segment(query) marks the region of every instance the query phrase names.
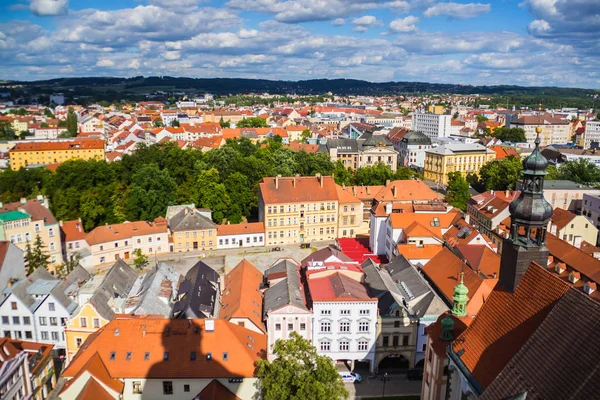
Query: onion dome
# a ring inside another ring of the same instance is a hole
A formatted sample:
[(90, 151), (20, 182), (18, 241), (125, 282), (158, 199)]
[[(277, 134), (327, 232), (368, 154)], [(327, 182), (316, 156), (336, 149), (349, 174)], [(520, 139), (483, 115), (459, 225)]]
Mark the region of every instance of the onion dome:
[(533, 175), (546, 175), (546, 170), (548, 166), (548, 162), (546, 158), (542, 155), (539, 149), (540, 140), (539, 135), (542, 131), (541, 127), (537, 126), (536, 131), (537, 135), (535, 141), (535, 149), (529, 156), (524, 159), (523, 164), (523, 173)]

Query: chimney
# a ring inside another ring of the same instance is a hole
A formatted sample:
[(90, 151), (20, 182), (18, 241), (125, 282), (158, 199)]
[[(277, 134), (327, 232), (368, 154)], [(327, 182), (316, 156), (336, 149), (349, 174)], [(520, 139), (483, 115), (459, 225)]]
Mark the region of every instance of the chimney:
[(392, 189), (392, 193), (394, 198), (397, 198), (397, 186), (393, 186)]
[(142, 335), (145, 339), (146, 333), (146, 325), (144, 324), (142, 324)]
[(292, 180), (292, 184), (295, 189), (296, 186), (296, 178), (295, 176)]
[(215, 328), (215, 323), (214, 319), (205, 319), (205, 331), (208, 332), (214, 332)]
[(392, 203), (388, 203), (385, 205), (385, 209), (386, 215), (390, 215), (392, 212)]
[(25, 197), (21, 197), (23, 198), (20, 198), (20, 202), (22, 205), (26, 204), (27, 201)]
[(278, 189), (279, 187), (279, 179), (281, 176), (282, 175), (277, 175), (275, 178), (275, 188)]
[(388, 180), (390, 179), (386, 180), (385, 185), (386, 187), (390, 185), (390, 180)]
[(319, 182), (321, 189), (323, 186), (323, 182), (322, 177), (320, 173), (319, 173), (315, 174), (315, 175)]
[(505, 192), (505, 196), (507, 199), (508, 200), (510, 194), (510, 190), (506, 190)]
[(59, 222), (59, 226), (62, 227), (63, 227), (63, 222), (61, 219)]
[(356, 196), (356, 186), (352, 186), (352, 190), (353, 196)]
[[(369, 195), (370, 195), (370, 186), (367, 186), (366, 189), (366, 194)], [(364, 185), (363, 188), (364, 190)]]
[(4, 203), (0, 202), (0, 209), (3, 208), (3, 204)]
[(490, 190), (490, 194), (493, 195), (494, 195), (494, 190)]

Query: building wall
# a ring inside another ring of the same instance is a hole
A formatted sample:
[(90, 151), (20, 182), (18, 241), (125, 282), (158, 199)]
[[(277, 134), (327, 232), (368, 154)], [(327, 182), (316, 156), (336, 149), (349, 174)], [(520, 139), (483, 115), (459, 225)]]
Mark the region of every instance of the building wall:
[(133, 257), (133, 253), (135, 249), (140, 248), (143, 254), (149, 257), (155, 255), (169, 252), (168, 232), (163, 232), (147, 235), (134, 236), (129, 238), (96, 244), (90, 246), (91, 250), (92, 265), (96, 265), (112, 263), (119, 258), (127, 260)]
[[(583, 194), (583, 206), (582, 215), (586, 216), (595, 227), (600, 230), (600, 196), (596, 195)], [(593, 242), (589, 242), (593, 244)]]
[(418, 325), (412, 321), (409, 317), (403, 316), (403, 313), (399, 310), (397, 315), (393, 313), (387, 316), (380, 316), (378, 326), (378, 330), (376, 344), (376, 365), (375, 369), (378, 370), (379, 364), (384, 359), (389, 356), (401, 355), (407, 359), (409, 363), (409, 368), (413, 368), (415, 363), (415, 355)]
[(590, 189), (583, 188), (571, 190), (549, 189), (544, 188), (544, 198), (551, 204), (553, 208), (559, 208), (573, 212), (577, 214), (580, 213), (583, 207), (583, 197), (585, 194), (594, 195), (600, 195), (600, 190), (589, 188)]
[(427, 348), (425, 356), (424, 371), (422, 383), (421, 396), (421, 400), (441, 400), (446, 398), (447, 377), (444, 373), (445, 368), (447, 365), (447, 357), (440, 357), (432, 350), (432, 340), (428, 336), (427, 341)]
[(430, 149), (434, 146), (430, 145), (409, 145), (403, 142), (400, 142), (399, 147), (399, 156), (402, 163), (406, 160), (406, 166), (414, 166), (420, 168), (424, 168), (425, 159), (426, 155), (426, 150)]
[[(302, 337), (307, 340), (312, 341), (312, 312), (300, 309), (293, 306), (287, 306), (280, 309), (268, 313), (267, 318), (267, 344), (268, 360), (274, 360), (273, 347), (278, 339), (287, 340), (292, 332), (296, 332)], [(288, 324), (292, 324), (291, 328)]]
[[(0, 336), (9, 337), (22, 340), (37, 341), (37, 332), (36, 332), (34, 315), (25, 304), (20, 301), (16, 296), (10, 295), (6, 301), (0, 305)], [(18, 324), (16, 324), (13, 318), (18, 318)], [(26, 318), (29, 319), (27, 324)]]
[(578, 215), (568, 224), (560, 230), (556, 230), (556, 227), (549, 221), (549, 231), (561, 239), (567, 242), (575, 247), (580, 248), (582, 241), (587, 241), (588, 243), (595, 244), (598, 237), (598, 229), (594, 226), (593, 222), (589, 221), (584, 215)]
[(398, 154), (395, 150), (391, 150), (386, 147), (376, 147), (363, 152), (359, 156), (359, 168), (373, 166), (377, 164), (382, 163), (390, 167), (392, 171), (396, 171), (398, 163)]
[(25, 352), (20, 352), (15, 358), (7, 362), (8, 366), (0, 378), (0, 387), (2, 391), (1, 399), (18, 399), (27, 398), (27, 395), (30, 395), (32, 391), (31, 382), (27, 379), (30, 375), (27, 359), (27, 356)]
[[(314, 346), (319, 354), (328, 356), (335, 361), (348, 360), (352, 361), (361, 360), (369, 360), (371, 372), (375, 367), (375, 360), (377, 309), (377, 301), (347, 301), (345, 302), (313, 302), (314, 321), (312, 337)], [(350, 332), (340, 332), (340, 322), (350, 322)], [(359, 322), (368, 322), (368, 332), (359, 332)], [(330, 332), (322, 331), (322, 325), (325, 321), (330, 323)], [(340, 350), (340, 344), (346, 340), (349, 344), (349, 350)], [(359, 350), (359, 342), (367, 342), (366, 350)], [(322, 347), (323, 343), (329, 343), (329, 351)], [(348, 311), (347, 316), (341, 313)]]
[(589, 149), (591, 146), (592, 142), (598, 142), (600, 145), (600, 121), (587, 121), (585, 126), (584, 143), (584, 148)]
[(105, 160), (105, 149), (104, 148), (92, 149), (80, 149), (58, 150), (45, 150), (9, 152), (10, 168), (14, 171), (31, 164), (43, 164), (43, 165), (59, 163), (72, 159), (90, 160), (92, 159), (101, 160)]
[(225, 235), (218, 236), (217, 247), (219, 249), (250, 247), (265, 246), (265, 233), (256, 233), (254, 234)]
[(446, 184), (448, 181), (448, 173), (455, 172), (460, 172), (465, 178), (468, 173), (477, 173), (482, 166), (495, 159), (495, 154), (484, 152), (455, 153), (448, 155), (443, 155), (426, 152), (424, 164), (424, 178), (436, 182)]
[(543, 129), (540, 135), (541, 146), (546, 146), (552, 144), (565, 144), (570, 142), (569, 131), (569, 125), (568, 123), (557, 125), (543, 125), (533, 124), (529, 125), (515, 124), (514, 122), (510, 124), (523, 129), (524, 129), (527, 142), (534, 143), (537, 136), (536, 128), (539, 126)]
[(339, 205), (339, 218), (338, 237), (349, 237), (354, 238), (359, 233), (364, 233), (362, 228), (363, 216), (363, 203), (359, 201), (356, 203), (343, 203)]
[(414, 131), (421, 132), (431, 138), (449, 137), (451, 133), (451, 115), (444, 115), (420, 113), (413, 113), (412, 122), (412, 130)]
[[(88, 336), (97, 331), (101, 327), (105, 326), (110, 321), (102, 317), (93, 306), (92, 304), (88, 303), (81, 307), (77, 313), (72, 315), (68, 321), (65, 329), (67, 357), (67, 362), (69, 362), (77, 352)], [(98, 322), (98, 328), (95, 327), (95, 322)], [(85, 319), (85, 325), (84, 327), (82, 319)]]
[[(178, 400), (188, 400), (193, 398), (201, 392), (213, 379), (162, 379), (128, 378), (124, 380), (123, 400), (161, 399)], [(243, 378), (242, 383), (230, 383), (228, 378), (219, 378), (217, 380), (230, 390), (238, 397), (243, 400), (253, 400), (256, 395), (256, 386), (257, 378)], [(168, 381), (172, 382), (173, 391), (173, 395), (163, 395), (163, 382)], [(141, 385), (142, 393), (138, 394), (133, 394), (133, 383), (138, 381)], [(184, 385), (189, 385), (190, 391), (185, 393), (184, 389)], [(215, 363), (220, 362), (220, 357), (216, 357)]]
[(188, 231), (178, 231), (172, 233), (173, 245), (173, 251), (177, 252), (181, 252), (195, 250), (209, 250), (217, 248), (218, 244), (216, 227), (215, 229), (190, 230)]

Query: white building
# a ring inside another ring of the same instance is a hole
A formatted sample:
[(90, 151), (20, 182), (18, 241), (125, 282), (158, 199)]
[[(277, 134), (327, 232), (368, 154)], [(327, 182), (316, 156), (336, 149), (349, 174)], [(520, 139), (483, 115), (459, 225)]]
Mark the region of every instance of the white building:
[(592, 147), (592, 143), (595, 143), (596, 147), (600, 147), (600, 121), (587, 121), (586, 123), (584, 137), (584, 148), (587, 149)]
[(365, 287), (358, 281), (347, 275), (343, 269), (338, 270), (327, 268), (308, 276), (308, 284), (310, 295), (312, 299), (314, 320), (312, 330), (313, 343), (319, 354), (328, 356), (336, 362), (344, 362), (352, 371), (356, 362), (368, 362), (371, 373), (375, 369), (376, 326), (378, 307), (377, 299), (369, 296)]
[(452, 134), (451, 123), (451, 115), (433, 114), (414, 112), (412, 119), (412, 130), (423, 133), (430, 138), (448, 137)]
[(257, 222), (255, 223), (247, 223), (233, 224), (217, 225), (218, 249), (264, 246), (265, 244), (265, 231), (263, 222)]
[[(590, 222), (600, 230), (600, 194), (593, 195), (589, 194), (583, 194), (583, 202), (582, 215), (587, 217)], [(596, 243), (590, 243), (594, 245)]]
[(401, 165), (415, 167), (423, 169), (424, 168), (425, 152), (433, 147), (433, 145), (430, 137), (420, 132), (410, 131), (399, 141), (398, 148), (400, 161)]

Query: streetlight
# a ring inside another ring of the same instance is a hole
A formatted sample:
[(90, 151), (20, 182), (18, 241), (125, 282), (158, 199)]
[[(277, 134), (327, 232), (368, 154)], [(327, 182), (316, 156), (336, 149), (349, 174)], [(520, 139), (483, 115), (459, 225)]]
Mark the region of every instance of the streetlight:
[(386, 397), (385, 396), (385, 386), (387, 381), (391, 379), (388, 377), (388, 373), (386, 372), (381, 379), (383, 382), (382, 398)]

